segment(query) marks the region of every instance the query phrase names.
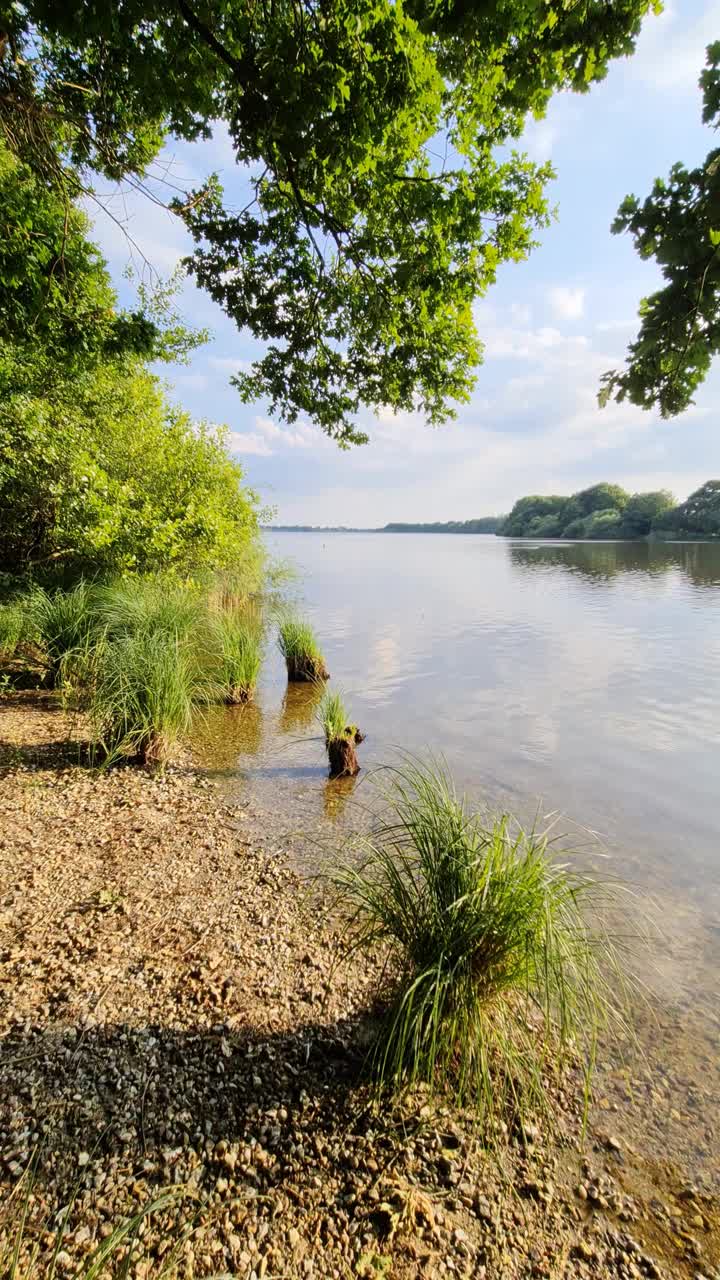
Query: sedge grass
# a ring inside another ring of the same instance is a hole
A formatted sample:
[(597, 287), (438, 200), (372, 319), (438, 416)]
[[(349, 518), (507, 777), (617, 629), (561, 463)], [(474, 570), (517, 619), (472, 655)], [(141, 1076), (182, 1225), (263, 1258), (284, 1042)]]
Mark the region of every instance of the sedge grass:
[(569, 1056), (584, 1067), (586, 1100), (599, 1030), (622, 1015), (610, 987), (623, 972), (614, 943), (602, 926), (588, 923), (603, 894), (600, 885), (562, 860), (545, 835), (514, 828), (507, 817), (492, 818), (468, 812), (443, 767), (410, 762), (391, 772), (388, 815), (374, 836), (363, 842), (364, 860), (333, 873), (347, 914), (352, 947), (386, 947), (395, 981), (371, 1056), (371, 1066), (381, 1088), (421, 1082), (451, 1090), (459, 1102), (473, 1102), (486, 1119), (550, 1112), (549, 1082)]
[(218, 614), (214, 624), (218, 648), (218, 668), (217, 677), (225, 702), (232, 705), (246, 703), (252, 700), (262, 664), (262, 627), (257, 615), (244, 609), (232, 608)]
[(142, 629), (115, 637), (107, 636), (100, 642), (96, 658), (94, 683), (90, 696), (89, 714), (93, 728), (93, 749), (110, 763), (125, 755), (135, 756), (146, 765), (161, 766), (166, 763), (178, 739), (190, 730), (197, 706), (217, 700), (218, 690), (217, 682), (202, 661), (192, 637), (179, 635), (172, 630)]
[(26, 638), (28, 631), (28, 625), (27, 606), (22, 599), (16, 599), (0, 605), (0, 664), (9, 662), (15, 657), (19, 647)]
[(341, 694), (336, 691), (326, 690), (318, 707), (317, 718), (324, 732), (326, 746), (332, 740), (344, 736), (349, 725), (348, 713)]
[[(57, 1280), (68, 1271), (65, 1250), (69, 1219), (78, 1196), (78, 1188), (74, 1189), (69, 1202), (53, 1220), (31, 1225), (33, 1196), (35, 1181), (34, 1169), (29, 1168), (3, 1205), (0, 1217), (0, 1280)], [(184, 1188), (172, 1187), (160, 1191), (137, 1211), (118, 1220), (106, 1236), (97, 1243), (83, 1260), (74, 1264), (73, 1275), (79, 1280), (100, 1280), (111, 1275), (118, 1280), (127, 1280), (135, 1271), (132, 1255), (142, 1231), (147, 1229), (156, 1214), (163, 1214), (182, 1203), (187, 1194)], [(164, 1258), (152, 1271), (157, 1280), (177, 1280), (179, 1257), (187, 1232), (180, 1229), (175, 1240), (164, 1237)], [(40, 1236), (54, 1235), (54, 1245), (48, 1257), (41, 1247)]]
[(284, 616), (279, 623), (279, 648), (285, 660), (289, 679), (309, 681), (328, 678), (325, 662), (314, 633), (309, 624), (292, 616)]
[(339, 693), (328, 690), (324, 695), (319, 707), (317, 717), (323, 729), (330, 767), (330, 778), (355, 777), (360, 768), (355, 750), (355, 746), (364, 740), (356, 725), (349, 723), (348, 713), (342, 697)]
[(125, 580), (99, 589), (96, 598), (96, 612), (98, 623), (111, 639), (143, 632), (157, 632), (201, 640), (201, 634), (207, 625), (208, 613), (206, 597), (197, 587), (159, 578), (138, 578)]
[(28, 594), (26, 606), (28, 624), (46, 658), (50, 678), (53, 685), (61, 680), (63, 662), (71, 652), (85, 648), (96, 626), (96, 589), (89, 583), (81, 579), (74, 587), (67, 591), (57, 590), (51, 593), (39, 588)]

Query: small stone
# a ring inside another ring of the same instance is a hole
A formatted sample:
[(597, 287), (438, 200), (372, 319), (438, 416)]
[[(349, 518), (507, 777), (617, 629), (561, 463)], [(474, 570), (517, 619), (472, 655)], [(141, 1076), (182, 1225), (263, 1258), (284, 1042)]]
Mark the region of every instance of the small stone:
[(84, 1151), (79, 1153), (78, 1158), (78, 1164), (81, 1168), (86, 1166), (90, 1160), (90, 1154)]

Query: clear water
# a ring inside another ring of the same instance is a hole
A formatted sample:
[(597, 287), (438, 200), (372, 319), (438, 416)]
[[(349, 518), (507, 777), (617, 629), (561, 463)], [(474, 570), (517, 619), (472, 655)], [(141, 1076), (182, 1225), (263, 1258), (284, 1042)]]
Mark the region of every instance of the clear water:
[[(365, 770), (392, 758), (396, 748), (443, 754), (459, 784), (475, 801), (510, 807), (524, 819), (558, 810), (566, 824), (600, 833), (617, 862), (636, 881), (679, 888), (720, 928), (720, 544), (529, 544), (476, 535), (276, 534), (268, 536), (272, 554), (295, 564), (299, 577), (293, 592), (319, 635), (333, 679), (367, 738), (360, 751)], [(282, 659), (271, 644), (254, 711), (222, 712), (208, 725), (206, 751), (213, 766), (260, 806), (313, 820), (343, 809), (349, 788), (326, 786), (326, 761), (313, 710), (313, 690), (287, 686)]]

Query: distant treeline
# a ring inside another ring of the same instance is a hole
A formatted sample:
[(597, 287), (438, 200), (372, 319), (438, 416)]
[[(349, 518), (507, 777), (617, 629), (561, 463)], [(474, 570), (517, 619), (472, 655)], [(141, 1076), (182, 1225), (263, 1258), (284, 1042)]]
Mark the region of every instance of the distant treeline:
[(518, 500), (498, 531), (502, 536), (515, 537), (584, 539), (638, 539), (652, 535), (671, 537), (711, 538), (720, 536), (720, 479), (707, 482), (679, 506), (670, 492), (663, 490), (644, 493), (630, 494), (616, 484), (600, 483), (570, 496), (546, 495), (531, 495)]
[(383, 527), (379, 532), (406, 533), (414, 532), (431, 533), (470, 533), (493, 534), (499, 532), (506, 518), (502, 516), (492, 516), (460, 521), (425, 523), (412, 523), (392, 522)]

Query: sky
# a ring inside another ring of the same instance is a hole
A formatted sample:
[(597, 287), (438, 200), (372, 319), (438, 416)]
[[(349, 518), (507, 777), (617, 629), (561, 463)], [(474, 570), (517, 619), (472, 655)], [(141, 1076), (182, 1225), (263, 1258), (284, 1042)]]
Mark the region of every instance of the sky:
[[(520, 146), (535, 160), (551, 160), (558, 174), (549, 191), (559, 215), (527, 262), (502, 267), (496, 284), (475, 309), (485, 355), (470, 402), (459, 407), (457, 420), (441, 428), (429, 427), (418, 414), (365, 413), (358, 418), (371, 443), (343, 451), (306, 421), (287, 426), (270, 417), (264, 404), (243, 406), (228, 377), (262, 349), (189, 281), (183, 288), (178, 307), (191, 323), (209, 328), (212, 337), (186, 367), (161, 368), (173, 399), (194, 416), (228, 425), (232, 452), (240, 459), (248, 481), (275, 512), (275, 522), (369, 527), (391, 521), (459, 520), (505, 512), (526, 493), (568, 493), (605, 479), (634, 491), (668, 488), (681, 500), (707, 479), (720, 476), (720, 367), (713, 371), (688, 412), (671, 421), (625, 404), (598, 409), (596, 397), (601, 373), (622, 363), (624, 350), (636, 331), (638, 302), (661, 282), (656, 265), (639, 260), (628, 236), (611, 236), (610, 226), (620, 201), (630, 192), (644, 198), (656, 176), (665, 175), (674, 162), (697, 165), (717, 139), (701, 122), (701, 100), (697, 82), (708, 42), (720, 37), (720, 0), (670, 0), (662, 16), (647, 18), (634, 57), (614, 62), (606, 79), (585, 95), (559, 94), (542, 121), (531, 123)], [(149, 267), (166, 277), (192, 245), (176, 216), (130, 191), (106, 193), (90, 209), (96, 234), (124, 302), (132, 301), (132, 288), (123, 276), (129, 264), (147, 278)], [(184, 186), (218, 170), (230, 199), (243, 186), (228, 141), (220, 132), (205, 144), (167, 145), (162, 159), (172, 180)]]

